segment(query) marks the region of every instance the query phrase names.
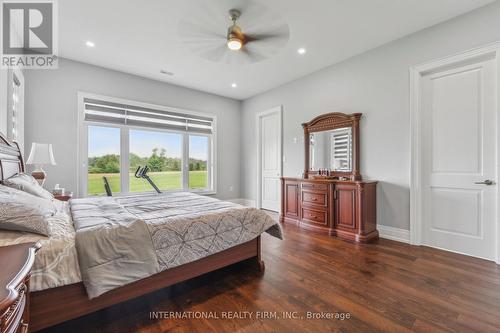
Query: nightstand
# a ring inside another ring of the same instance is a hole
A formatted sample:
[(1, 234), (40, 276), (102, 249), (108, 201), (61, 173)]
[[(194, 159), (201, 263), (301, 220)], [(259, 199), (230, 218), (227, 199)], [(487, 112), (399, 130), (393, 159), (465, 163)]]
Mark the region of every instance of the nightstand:
[(72, 198), (73, 194), (71, 193), (66, 193), (68, 194), (60, 195), (54, 194), (54, 198), (61, 201), (68, 201)]
[(29, 280), (36, 253), (40, 248), (40, 243), (26, 243), (9, 246), (0, 247), (0, 333), (25, 333), (29, 332)]

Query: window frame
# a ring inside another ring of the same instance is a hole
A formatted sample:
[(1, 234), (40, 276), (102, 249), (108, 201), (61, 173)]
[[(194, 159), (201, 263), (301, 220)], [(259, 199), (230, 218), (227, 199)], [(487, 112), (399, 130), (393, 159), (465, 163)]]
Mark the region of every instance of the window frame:
[(186, 159), (183, 155), (183, 163), (185, 163), (185, 167), (183, 170), (183, 187), (188, 189), (192, 192), (197, 192), (204, 191), (204, 189), (189, 189), (189, 160), (190, 156), (189, 145), (189, 137), (191, 136), (208, 137), (207, 168), (207, 182), (208, 186), (207, 189), (209, 189), (215, 185), (212, 182), (213, 175), (215, 172), (214, 166), (212, 162), (213, 158), (213, 134), (193, 133), (186, 133), (183, 139), (183, 143), (187, 146), (183, 148), (186, 153)]
[[(120, 128), (120, 184), (121, 192), (112, 194), (115, 196), (136, 195), (155, 193), (154, 190), (142, 192), (130, 192), (129, 183), (129, 172), (130, 134), (131, 129), (144, 131), (181, 134), (182, 136), (182, 189), (163, 191), (164, 192), (191, 192), (206, 195), (212, 195), (217, 193), (217, 175), (218, 171), (217, 166), (217, 118), (215, 114), (207, 113), (157, 105), (112, 97), (83, 92), (78, 92), (78, 106), (77, 157), (77, 192), (79, 197), (88, 197), (87, 189), (88, 175), (88, 126), (95, 126), (116, 128)], [(84, 98), (98, 99), (104, 101), (118, 103), (141, 107), (151, 108), (170, 112), (174, 112), (196, 116), (207, 116), (213, 119), (212, 125), (213, 129), (211, 134), (184, 131), (168, 130), (158, 128), (115, 124), (104, 122), (88, 121), (84, 120), (85, 115)], [(204, 136), (209, 138), (209, 148), (207, 166), (207, 181), (208, 187), (204, 189), (189, 189), (189, 135)]]

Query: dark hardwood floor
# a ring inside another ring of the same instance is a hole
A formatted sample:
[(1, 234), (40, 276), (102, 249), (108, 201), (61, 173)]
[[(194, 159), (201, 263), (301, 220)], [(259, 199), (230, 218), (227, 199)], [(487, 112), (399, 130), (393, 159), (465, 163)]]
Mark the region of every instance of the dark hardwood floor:
[[(241, 263), (142, 297), (48, 329), (42, 332), (232, 332), (404, 332), (408, 331), (427, 332), (500, 332), (500, 268), (495, 263), (424, 247), (417, 247), (382, 239), (375, 244), (358, 245), (291, 227), (284, 226), (285, 240), (281, 241), (267, 235), (263, 236), (263, 255), (266, 265), (265, 274), (260, 274), (254, 261)], [(151, 311), (178, 311), (187, 316), (221, 316), (246, 311), (251, 312), (252, 318), (219, 319), (215, 318), (189, 319), (151, 319)], [(307, 311), (317, 315), (336, 312), (350, 315), (350, 319), (307, 319)], [(297, 316), (297, 319), (282, 319), (283, 312)], [(255, 316), (274, 316), (275, 311), (277, 318), (263, 319)]]

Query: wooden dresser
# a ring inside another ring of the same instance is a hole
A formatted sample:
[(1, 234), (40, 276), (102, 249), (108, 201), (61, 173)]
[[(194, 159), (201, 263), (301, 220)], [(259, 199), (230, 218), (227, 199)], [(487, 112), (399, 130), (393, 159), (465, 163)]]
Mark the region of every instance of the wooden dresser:
[(37, 243), (25, 243), (9, 246), (0, 247), (0, 333), (25, 333), (29, 332), (29, 280), (36, 253), (41, 246)]
[(334, 112), (321, 115), (302, 125), (304, 132), (304, 148), (305, 164), (302, 178), (281, 178), (281, 209), (280, 222), (285, 223), (292, 223), (304, 228), (327, 233), (348, 240), (358, 242), (368, 242), (379, 238), (376, 226), (376, 181), (363, 181), (360, 171), (360, 127), (361, 113), (347, 114)]
[(343, 239), (359, 242), (367, 242), (378, 239), (378, 232), (376, 228), (376, 181), (348, 181), (290, 178), (281, 178), (282, 192), (282, 203), (280, 221), (284, 223), (291, 223), (303, 228), (327, 233)]

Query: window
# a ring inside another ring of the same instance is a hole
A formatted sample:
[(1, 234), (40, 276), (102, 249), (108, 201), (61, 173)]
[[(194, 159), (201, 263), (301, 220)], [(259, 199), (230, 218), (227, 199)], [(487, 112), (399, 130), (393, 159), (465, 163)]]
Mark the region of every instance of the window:
[(148, 166), (150, 177), (162, 191), (176, 191), (215, 192), (214, 179), (215, 167), (214, 158), (215, 117), (197, 114), (186, 111), (108, 98), (80, 94), (81, 120), (81, 141), (85, 146), (81, 147), (82, 173), (80, 195), (101, 195), (105, 193), (103, 177), (108, 178), (113, 194), (147, 192), (153, 191), (151, 185), (144, 179), (135, 177), (135, 172), (139, 166)]
[(88, 162), (87, 193), (90, 195), (105, 194), (103, 177), (107, 178), (113, 192), (120, 192), (120, 128), (94, 126), (88, 126)]
[(5, 133), (9, 139), (17, 142), (20, 146), (22, 152), (24, 148), (24, 75), (18, 70), (14, 68), (9, 78), (10, 82), (8, 92), (10, 94), (9, 103), (9, 111), (6, 118), (7, 124), (7, 128), (6, 126), (7, 133)]
[(146, 180), (135, 177), (135, 172), (139, 166), (149, 165), (150, 170), (148, 174), (153, 181), (160, 190), (177, 190), (183, 188), (182, 169), (182, 135), (177, 133), (139, 130), (131, 129), (129, 132), (130, 138), (129, 167), (130, 192), (138, 192), (151, 191), (151, 186)]
[(189, 189), (207, 189), (209, 181), (208, 164), (208, 156), (210, 155), (209, 146), (209, 137), (205, 136), (189, 135)]
[(21, 83), (19, 79), (17, 78), (16, 74), (13, 74), (12, 91), (12, 110), (11, 123), (12, 127), (11, 130), (12, 134), (10, 139), (17, 142), (19, 138), (19, 134), (18, 130), (20, 126), (18, 116), (19, 111), (20, 95)]

